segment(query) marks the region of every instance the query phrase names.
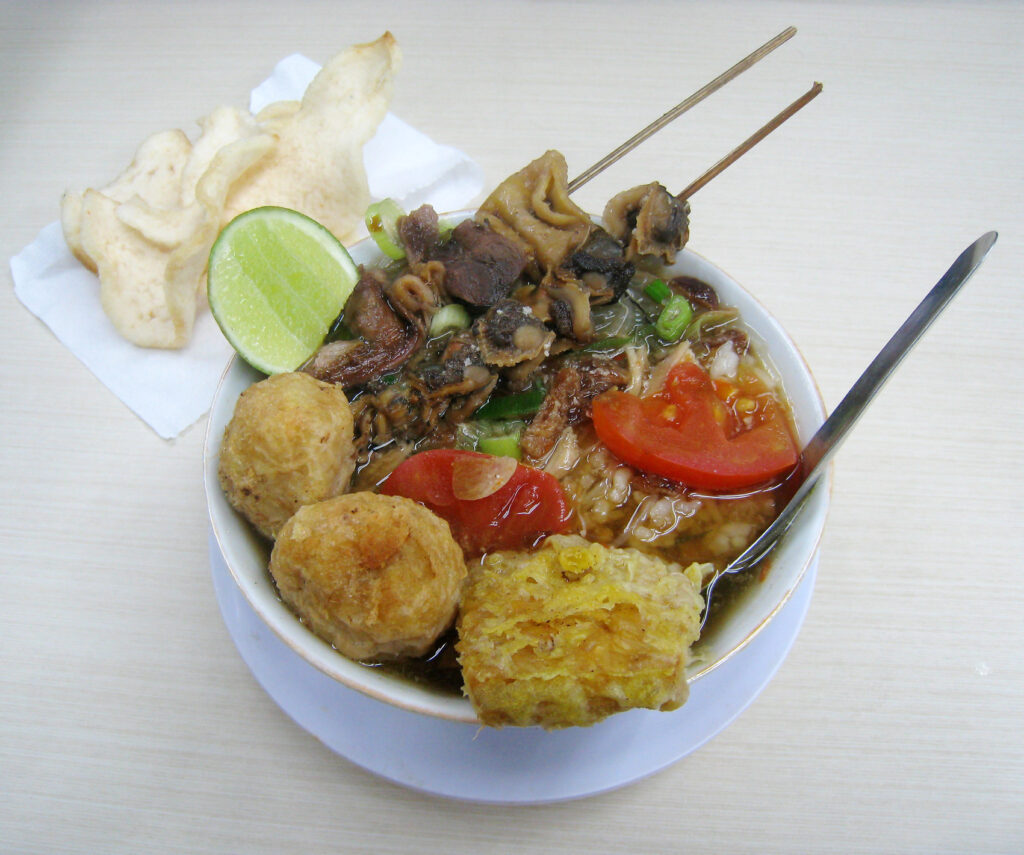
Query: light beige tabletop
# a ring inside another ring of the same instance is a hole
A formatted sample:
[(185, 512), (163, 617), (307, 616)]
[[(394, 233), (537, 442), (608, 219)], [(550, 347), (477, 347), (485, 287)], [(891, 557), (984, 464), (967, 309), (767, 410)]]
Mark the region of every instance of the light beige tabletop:
[(62, 190), (111, 180), (147, 134), (169, 127), (185, 128), (218, 104), (240, 104), (280, 58), (297, 51), (321, 62), (348, 45), (393, 30), (405, 54), (392, 111), (422, 131), (478, 160), (491, 186), (548, 148), (559, 148), (577, 172), (790, 23), (800, 29), (792, 41), (578, 192), (576, 201), (594, 211), (619, 189), (656, 179), (677, 190), (819, 79), (823, 95), (694, 198), (690, 244), (754, 291), (799, 343), (831, 408), (961, 249), (990, 228), (1001, 236), (983, 267), (882, 393), (836, 459), (833, 499), (810, 612), (791, 654), (757, 701), (708, 745), (666, 770), (623, 789), (580, 801), (517, 808), (454, 803), (403, 789), (356, 768), (293, 723), (260, 688), (235, 650), (218, 611), (210, 580), (201, 462), (205, 418), (173, 441), (163, 441), (120, 402), (15, 299), (9, 273), (0, 297), (3, 380), (0, 386), (0, 852), (510, 852), (1024, 852), (1024, 618), (1022, 484), (1024, 265), (1024, 7), (1011, 3), (330, 2), (326, 3), (4, 3), (0, 9), (0, 240), (7, 259), (56, 218)]

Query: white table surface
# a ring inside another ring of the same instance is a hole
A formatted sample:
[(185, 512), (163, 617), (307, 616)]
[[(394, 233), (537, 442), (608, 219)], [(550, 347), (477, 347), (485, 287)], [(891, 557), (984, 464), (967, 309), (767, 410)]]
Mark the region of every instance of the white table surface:
[(551, 146), (560, 149), (577, 172), (790, 23), (801, 30), (794, 40), (580, 191), (576, 200), (594, 210), (619, 189), (655, 179), (678, 189), (819, 79), (825, 93), (781, 130), (693, 198), (691, 244), (755, 292), (799, 342), (831, 407), (961, 249), (989, 228), (1001, 237), (984, 266), (891, 382), (840, 453), (815, 594), (803, 632), (776, 678), (754, 705), (710, 744), (652, 779), (588, 800), (526, 809), (465, 805), (417, 794), (376, 779), (333, 754), (287, 718), (257, 685), (228, 638), (211, 590), (201, 473), (203, 421), (172, 442), (161, 440), (118, 401), (16, 301), (9, 279), (0, 293), (3, 379), (0, 392), (0, 852), (817, 852), (1021, 852), (1024, 848), (1024, 632), (1022, 477), (1024, 141), (1024, 6), (1011, 3), (434, 3), (5, 3), (0, 6), (0, 240), (7, 259), (54, 219), (63, 189), (112, 179), (149, 132), (183, 126), (221, 103), (241, 104), (279, 58), (296, 51), (320, 60), (391, 28), (406, 54), (392, 110), (421, 130), (472, 155), (493, 184)]

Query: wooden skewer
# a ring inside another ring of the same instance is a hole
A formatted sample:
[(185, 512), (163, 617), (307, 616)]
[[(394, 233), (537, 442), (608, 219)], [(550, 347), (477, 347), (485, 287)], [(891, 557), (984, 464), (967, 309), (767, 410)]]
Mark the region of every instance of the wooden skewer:
[(823, 90), (821, 82), (815, 82), (811, 89), (772, 119), (756, 132), (689, 185), (678, 194), (677, 198), (682, 201), (688, 200), (691, 196), (738, 159), (812, 100)]
[(568, 185), (568, 192), (573, 192), (626, 154), (652, 135), (744, 71), (751, 67), (798, 32), (795, 27), (790, 26), (779, 34), (710, 82), (635, 135), (571, 181)]

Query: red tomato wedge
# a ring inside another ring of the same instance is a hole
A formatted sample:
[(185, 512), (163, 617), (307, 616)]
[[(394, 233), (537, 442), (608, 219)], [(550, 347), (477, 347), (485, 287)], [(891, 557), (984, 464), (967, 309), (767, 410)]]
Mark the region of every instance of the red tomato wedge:
[(781, 475), (797, 465), (799, 453), (784, 417), (776, 408), (770, 408), (758, 425), (730, 436), (726, 429), (727, 420), (723, 404), (716, 395), (710, 378), (699, 365), (688, 362), (675, 366), (669, 374), (664, 391), (647, 399), (617, 391), (607, 392), (593, 402), (593, 421), (598, 437), (617, 457), (640, 470), (661, 476), (697, 489), (724, 491), (752, 487)]
[[(570, 515), (569, 506), (560, 484), (554, 477), (540, 470), (519, 464), (509, 473), (510, 458), (498, 458), (475, 452), (452, 449), (437, 449), (418, 453), (402, 462), (380, 486), (380, 493), (407, 497), (421, 503), (447, 521), (456, 540), (468, 554), (478, 554), (495, 550), (528, 548), (545, 536), (566, 531)], [(479, 498), (468, 499), (457, 496), (476, 495), (487, 493)]]

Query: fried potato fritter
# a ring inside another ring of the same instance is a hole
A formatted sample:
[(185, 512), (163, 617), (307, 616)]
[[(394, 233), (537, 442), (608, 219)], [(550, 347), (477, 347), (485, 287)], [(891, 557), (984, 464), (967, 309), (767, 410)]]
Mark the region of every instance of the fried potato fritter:
[(349, 494), (301, 508), (281, 529), (271, 556), (270, 571), (284, 600), (318, 636), (333, 644), (342, 654), (360, 660), (421, 656), (453, 622), (466, 573), (463, 555), (444, 520), (410, 499), (363, 492)]
[(246, 389), (239, 398), (222, 440), (218, 472), (220, 484), (232, 506), (241, 513), (265, 536), (272, 539), (288, 519), (302, 506), (333, 497), (347, 490), (354, 467), (353, 419), (345, 394), (340, 387), (319, 381), (301, 371), (270, 376)]
[(684, 568), (632, 549), (608, 548), (574, 535), (549, 537), (535, 553), (499, 552), (490, 554), (471, 574), (460, 606), (458, 651), (466, 692), (485, 726), (541, 726), (547, 729), (590, 725), (614, 713), (637, 707), (669, 711), (681, 706), (689, 694), (685, 674), (691, 644), (698, 638), (703, 601), (700, 595), (701, 565)]

